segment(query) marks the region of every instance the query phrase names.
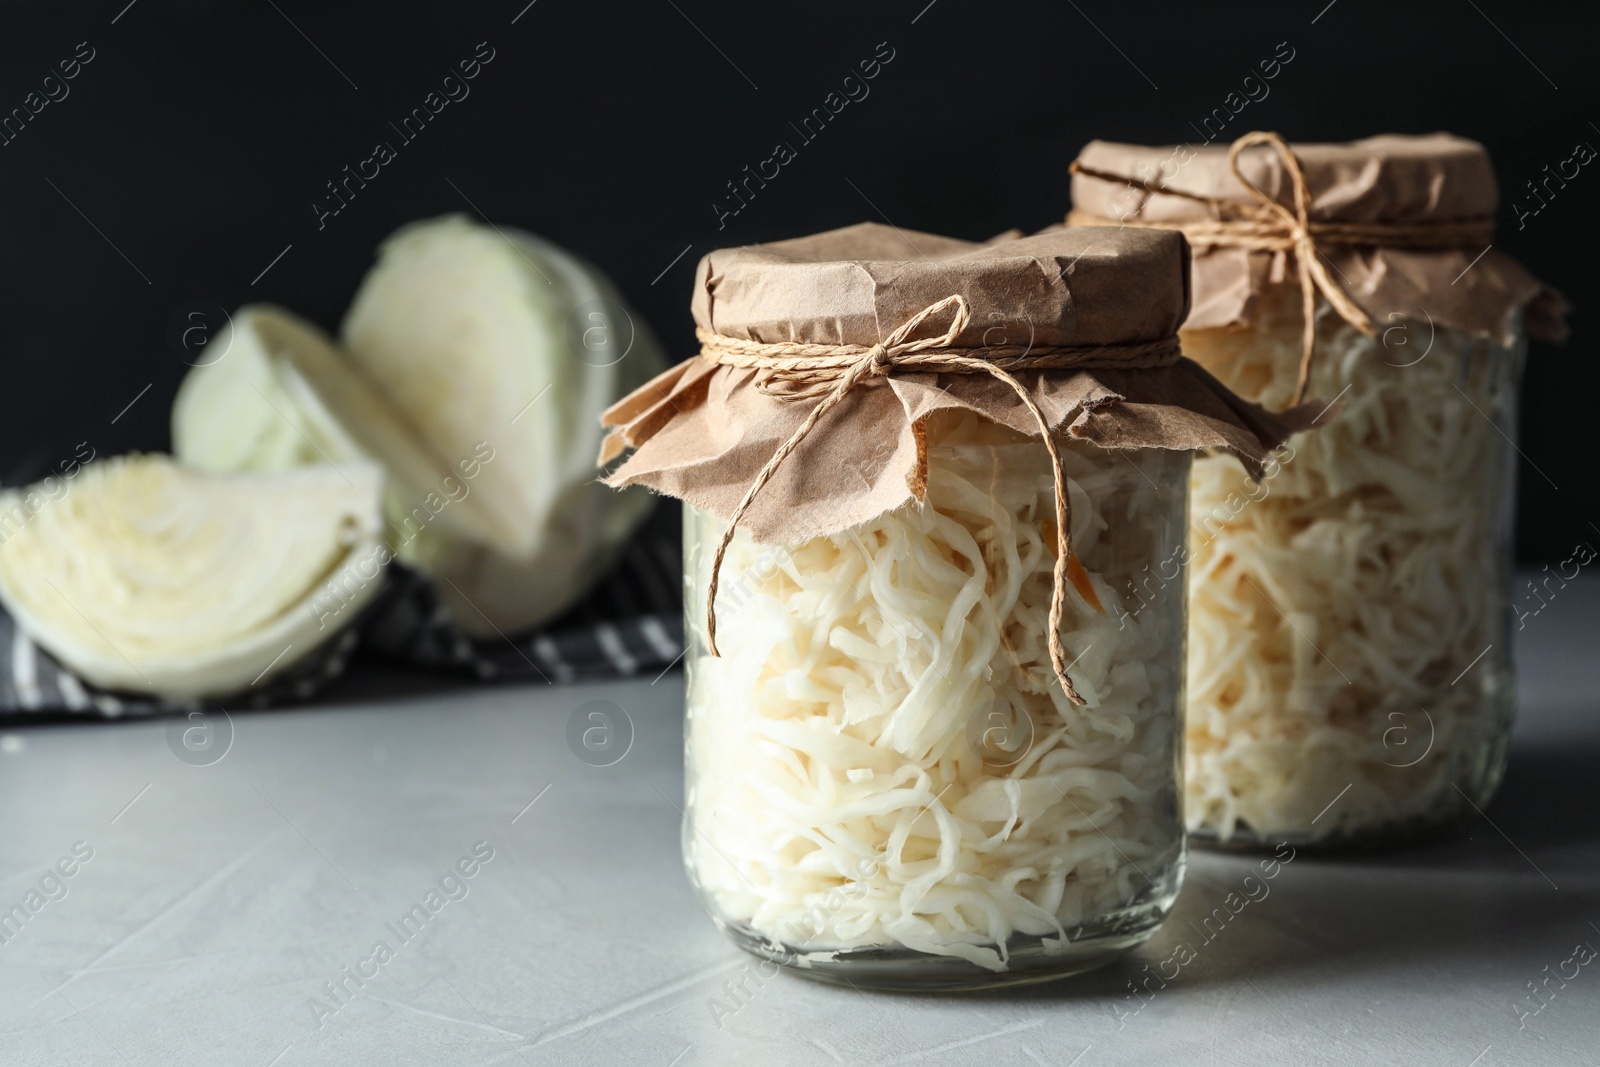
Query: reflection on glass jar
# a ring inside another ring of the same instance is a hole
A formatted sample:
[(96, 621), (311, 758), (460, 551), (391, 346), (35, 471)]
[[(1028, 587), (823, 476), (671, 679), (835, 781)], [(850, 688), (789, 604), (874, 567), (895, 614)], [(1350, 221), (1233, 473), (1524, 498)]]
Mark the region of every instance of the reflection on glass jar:
[(757, 544), (741, 527), (726, 553), (717, 598), (719, 658), (705, 650), (705, 584), (722, 522), (686, 507), (688, 807), (683, 841), (688, 868), (714, 920), (742, 947), (817, 977), (891, 988), (954, 988), (1038, 980), (1086, 969), (1145, 939), (1164, 918), (1181, 880), (1184, 851), (1177, 773), (1183, 662), (1186, 452), (1153, 448), (1118, 454), (1064, 438), (1074, 554), (1062, 633), (1083, 707), (1071, 705), (1053, 674), (1046, 641), (1056, 543), (1051, 464), (1038, 442), (973, 415), (944, 413), (927, 422), (927, 498), (842, 532), (790, 545)]
[[(1371, 338), (1326, 312), (1319, 322), (1309, 395), (1338, 401), (1320, 428), (1282, 447), (1262, 482), (1254, 487), (1231, 457), (1199, 458), (1193, 467), (1186, 791), (1188, 825), (1196, 834), (1226, 843), (1375, 843), (1435, 828), (1488, 803), (1503, 774), (1514, 704), (1508, 630), (1516, 394), (1523, 362), (1522, 343), (1505, 348), (1465, 331), (1395, 318)], [(1185, 330), (1184, 349), (1244, 397), (1277, 409), (1289, 404), (1301, 359), (1300, 289), (1285, 285), (1265, 288), (1252, 327)]]

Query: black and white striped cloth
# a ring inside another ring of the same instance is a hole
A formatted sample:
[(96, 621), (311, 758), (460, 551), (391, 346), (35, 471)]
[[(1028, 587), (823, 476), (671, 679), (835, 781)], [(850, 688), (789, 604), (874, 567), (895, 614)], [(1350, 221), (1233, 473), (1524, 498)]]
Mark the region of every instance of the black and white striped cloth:
[[(306, 658), (254, 689), (226, 703), (234, 707), (265, 707), (306, 701), (345, 671), (353, 656), (370, 652), (413, 666), (456, 675), (465, 680), (567, 682), (665, 673), (682, 658), (681, 553), (676, 534), (676, 508), (662, 508), (624, 551), (616, 566), (579, 605), (551, 624), (528, 634), (488, 640), (469, 639), (454, 626), (427, 580), (416, 572), (392, 563), (386, 589), (358, 623)], [(199, 704), (174, 704), (143, 696), (105, 692), (83, 682), (25, 636), (9, 616), (0, 610), (0, 717), (65, 713), (113, 717), (187, 711)]]
[[(60, 713), (97, 715), (109, 718), (186, 711), (203, 706), (201, 702), (173, 703), (142, 695), (109, 692), (87, 684), (55, 660), (48, 652), (34, 644), (5, 612), (0, 609), (0, 718), (21, 714)], [(264, 684), (227, 703), (237, 708), (258, 708), (304, 701), (341, 674), (360, 640), (353, 626)]]
[(660, 538), (640, 538), (630, 544), (614, 568), (577, 607), (550, 626), (521, 636), (471, 641), (462, 634), (439, 603), (432, 584), (419, 574), (401, 567), (393, 570), (386, 598), (377, 605), (363, 631), (363, 646), (412, 665), (457, 672), (484, 680), (542, 680), (557, 683), (658, 673), (677, 663), (684, 651), (680, 596), (681, 555), (677, 545)]

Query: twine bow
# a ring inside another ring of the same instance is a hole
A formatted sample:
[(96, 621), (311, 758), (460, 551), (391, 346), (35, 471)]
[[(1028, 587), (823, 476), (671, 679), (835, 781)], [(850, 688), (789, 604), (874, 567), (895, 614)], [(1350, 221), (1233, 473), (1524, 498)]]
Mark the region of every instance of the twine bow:
[[(985, 359), (967, 355), (952, 347), (971, 319), (969, 303), (957, 293), (926, 306), (874, 346), (824, 345), (795, 342), (772, 344), (742, 340), (701, 330), (702, 356), (718, 363), (757, 371), (757, 386), (786, 401), (822, 396), (788, 440), (776, 450), (752, 482), (727, 523), (713, 557), (706, 607), (707, 645), (712, 655), (720, 655), (716, 641), (715, 602), (723, 559), (737, 527), (758, 494), (812, 430), (859, 385), (901, 369), (986, 374), (1010, 386), (1037, 425), (1052, 466), (1057, 533), (1048, 645), (1053, 669), (1068, 698), (1077, 706), (1085, 703), (1068, 676), (1066, 650), (1059, 634), (1071, 561), (1070, 509), (1064, 472), (1048, 419), (1012, 370), (1102, 366), (1143, 367), (1171, 365), (1181, 356), (1176, 338), (1137, 344), (1072, 347), (1006, 346), (984, 349)], [(939, 336), (910, 340), (925, 322), (953, 309), (950, 326)]]
[[(1302, 352), (1293, 404), (1304, 401), (1315, 349), (1315, 304), (1319, 292), (1343, 320), (1369, 337), (1377, 332), (1369, 317), (1333, 278), (1319, 245), (1376, 246), (1435, 249), (1467, 246), (1492, 234), (1492, 219), (1480, 217), (1399, 223), (1391, 222), (1350, 223), (1314, 221), (1309, 218), (1311, 195), (1301, 164), (1287, 142), (1277, 133), (1253, 131), (1232, 143), (1228, 155), (1230, 169), (1256, 203), (1244, 206), (1073, 163), (1073, 172), (1108, 181), (1129, 184), (1155, 194), (1174, 196), (1205, 203), (1218, 217), (1205, 220), (1158, 222), (1127, 219), (1114, 221), (1074, 210), (1069, 217), (1069, 223), (1148, 226), (1181, 230), (1195, 248), (1228, 247), (1292, 254), (1302, 295), (1303, 332)], [(1244, 175), (1239, 162), (1243, 151), (1261, 144), (1270, 147), (1281, 161), (1293, 194), (1293, 209), (1281, 204)]]
[[(1260, 204), (1279, 219), (1295, 261), (1302, 295), (1302, 354), (1293, 401), (1296, 406), (1303, 401), (1308, 385), (1315, 345), (1315, 301), (1319, 290), (1344, 321), (1370, 337), (1376, 331), (1367, 315), (1333, 280), (1312, 235), (1308, 216), (1310, 193), (1298, 159), (1283, 138), (1274, 133), (1257, 131), (1245, 135), (1234, 142), (1229, 151), (1229, 165), (1234, 174)], [(1290, 178), (1295, 203), (1293, 213), (1245, 177), (1239, 165), (1239, 157), (1244, 150), (1258, 144), (1268, 144), (1279, 156)]]

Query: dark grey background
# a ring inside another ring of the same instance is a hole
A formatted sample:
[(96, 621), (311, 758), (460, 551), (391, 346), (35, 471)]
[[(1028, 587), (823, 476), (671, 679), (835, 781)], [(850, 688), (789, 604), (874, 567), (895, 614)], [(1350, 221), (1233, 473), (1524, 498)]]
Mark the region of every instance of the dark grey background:
[[(84, 41), (96, 56), (0, 155), (0, 347), (5, 363), (0, 475), (10, 485), (66, 458), (86, 439), (101, 454), (167, 447), (167, 408), (186, 366), (167, 338), (176, 313), (192, 303), (280, 302), (333, 329), (381, 237), (412, 218), (462, 210), (534, 230), (576, 250), (608, 269), (680, 358), (693, 350), (686, 293), (696, 258), (713, 246), (779, 238), (867, 219), (972, 238), (1055, 222), (1068, 206), (1066, 165), (1091, 137), (1153, 142), (1197, 139), (1193, 126), (1285, 41), (1296, 57), (1228, 129), (1271, 128), (1300, 141), (1444, 129), (1485, 141), (1494, 155), (1506, 201), (1583, 141), (1600, 148), (1594, 5), (1471, 0), (1138, 4), (1094, 0), (1036, 3), (953, 0), (773, 5), (686, 0), (610, 4), (548, 0), (466, 4), (115, 1), (9, 4), (0, 18), (0, 114), (10, 112)], [(1534, 347), (1525, 397), (1518, 549), (1525, 560), (1558, 560), (1600, 527), (1594, 449), (1584, 444), (1598, 385), (1589, 302), (1600, 173), (1589, 167), (1520, 230), (1507, 203), (1497, 242), (1574, 300), (1573, 339), (1565, 349)], [(402, 146), (391, 128), (485, 41), (495, 58), (413, 142)], [(790, 128), (883, 43), (895, 58), (810, 145)], [(381, 139), (397, 145), (399, 156), (320, 230), (313, 203)], [(800, 154), (720, 231), (713, 204), (782, 139)]]

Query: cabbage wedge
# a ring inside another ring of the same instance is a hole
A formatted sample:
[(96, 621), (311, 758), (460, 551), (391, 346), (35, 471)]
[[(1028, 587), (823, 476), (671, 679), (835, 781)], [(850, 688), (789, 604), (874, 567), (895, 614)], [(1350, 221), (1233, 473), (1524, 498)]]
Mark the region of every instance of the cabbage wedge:
[(16, 490), (0, 494), (0, 601), (28, 636), (81, 678), (102, 688), (145, 693), (176, 701), (231, 695), (261, 684), (305, 657), (344, 628), (379, 590), (388, 553), (381, 539), (381, 471), (366, 462), (283, 471), (221, 475), (187, 469), (160, 455), (133, 455), (85, 465), (64, 493), (52, 499)]

